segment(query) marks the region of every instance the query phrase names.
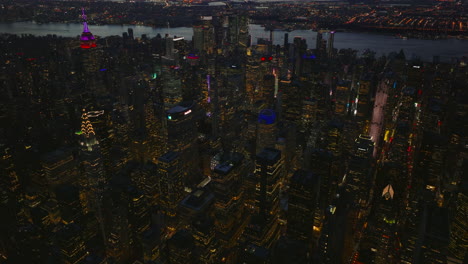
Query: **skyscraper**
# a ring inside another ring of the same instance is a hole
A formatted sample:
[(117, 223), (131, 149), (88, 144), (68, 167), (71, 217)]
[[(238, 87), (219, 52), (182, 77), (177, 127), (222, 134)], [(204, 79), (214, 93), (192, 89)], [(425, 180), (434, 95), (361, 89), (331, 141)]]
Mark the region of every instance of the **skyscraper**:
[(177, 152), (169, 151), (158, 159), (157, 163), (158, 169), (160, 201), (162, 212), (167, 216), (167, 226), (173, 231), (177, 226), (176, 218), (178, 205), (185, 195), (183, 181), (183, 164), (181, 164), (180, 156)]
[(80, 47), (83, 49), (88, 49), (96, 47), (95, 38), (91, 32), (90, 31), (88, 27), (87, 21), (87, 17), (85, 13), (84, 8), (82, 8), (83, 29), (83, 31), (80, 38), (81, 43)]
[(279, 199), (280, 185), (284, 175), (284, 161), (279, 150), (271, 148), (264, 148), (256, 157), (254, 176), (256, 181), (255, 188), (255, 204), (254, 213), (244, 233), (246, 240), (256, 245), (270, 248), (279, 236), (279, 223), (278, 219), (279, 213)]
[(275, 146), (276, 142), (276, 126), (277, 122), (276, 118), (276, 114), (273, 110), (269, 109), (264, 109), (259, 112), (258, 116), (257, 133), (256, 153), (258, 153), (265, 148), (269, 147), (271, 148)]
[(314, 218), (314, 211), (318, 204), (319, 180), (318, 176), (302, 170), (296, 170), (290, 180), (287, 219), (287, 232), (289, 237), (309, 243), (312, 241)]
[(328, 46), (327, 50), (328, 58), (330, 59), (334, 57), (334, 39), (335, 31), (330, 31), (329, 33)]
[(92, 125), (84, 108), (83, 110), (81, 128), (80, 134), (82, 139), (80, 143), (81, 147), (81, 157), (84, 174), (80, 182), (83, 192), (85, 213), (89, 212), (89, 211), (94, 213), (100, 226), (101, 234), (105, 242), (104, 219), (102, 212), (102, 201), (106, 180), (99, 143), (97, 139)]
[(198, 183), (200, 179), (200, 170), (199, 165), (193, 157), (198, 155), (197, 133), (197, 121), (201, 113), (195, 101), (191, 101), (178, 104), (166, 112), (167, 125), (168, 149), (178, 151), (184, 168), (183, 170), (185, 175), (183, 183), (187, 186), (190, 186)]
[(223, 247), (230, 248), (236, 245), (237, 241), (236, 241), (243, 229), (243, 223), (245, 222), (244, 205), (244, 188), (242, 188), (242, 180), (248, 172), (249, 166), (243, 155), (239, 153), (230, 153), (225, 160), (214, 168), (214, 174), (212, 177), (212, 188), (216, 198), (214, 207), (215, 225), (218, 235), (217, 237)]

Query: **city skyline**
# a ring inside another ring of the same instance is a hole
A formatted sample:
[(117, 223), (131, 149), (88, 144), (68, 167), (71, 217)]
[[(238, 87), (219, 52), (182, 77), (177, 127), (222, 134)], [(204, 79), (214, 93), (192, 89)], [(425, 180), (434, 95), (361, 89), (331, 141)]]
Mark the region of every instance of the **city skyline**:
[[(4, 96), (0, 100), (0, 198), (2, 217), (0, 232), (0, 257), (2, 263), (151, 264), (194, 264), (211, 263), (278, 264), (441, 263), (460, 264), (465, 262), (468, 243), (466, 232), (468, 134), (466, 84), (468, 80), (467, 57), (459, 56), (443, 62), (439, 54), (430, 54), (431, 60), (423, 60), (398, 48), (382, 55), (367, 49), (360, 51), (339, 45), (342, 21), (332, 17), (341, 11), (354, 22), (359, 10), (379, 9), (381, 3), (341, 7), (338, 12), (335, 5), (308, 6), (309, 17), (298, 18), (302, 5), (288, 5), (276, 15), (277, 5), (261, 6), (246, 4), (216, 7), (172, 6), (167, 8), (147, 3), (123, 3), (129, 10), (119, 10), (119, 6), (91, 3), (92, 10), (75, 2), (52, 2), (44, 5), (56, 5), (54, 15), (23, 9), (36, 4), (26, 1), (24, 5), (10, 2), (0, 14), (4, 21), (35, 18), (60, 22), (64, 6), (80, 19), (81, 25), (72, 37), (0, 34), (0, 44), (4, 50), (0, 56), (0, 90)], [(114, 16), (120, 19), (131, 16), (142, 21), (166, 11), (182, 25), (190, 25), (192, 38), (170, 33), (155, 36), (139, 35), (129, 26), (118, 36), (97, 36), (90, 19), (111, 22)], [(450, 40), (465, 43), (463, 25), (457, 30), (453, 21), (452, 31), (426, 31), (417, 24), (410, 30), (401, 28), (397, 38), (419, 38), (420, 43), (446, 38), (444, 49), (450, 49)], [(437, 12), (456, 12), (463, 15), (452, 20), (465, 21), (466, 13), (461, 1), (440, 6), (440, 2), (410, 6), (404, 20), (412, 20), (415, 12), (438, 6)], [(252, 41), (251, 23), (262, 21), (265, 35)], [(374, 20), (349, 27), (373, 27)], [(379, 23), (394, 21), (383, 12)], [(315, 37), (293, 35), (297, 29)], [(398, 7), (384, 7), (388, 10), (403, 10)], [(391, 29), (382, 27), (382, 31), (396, 33)]]

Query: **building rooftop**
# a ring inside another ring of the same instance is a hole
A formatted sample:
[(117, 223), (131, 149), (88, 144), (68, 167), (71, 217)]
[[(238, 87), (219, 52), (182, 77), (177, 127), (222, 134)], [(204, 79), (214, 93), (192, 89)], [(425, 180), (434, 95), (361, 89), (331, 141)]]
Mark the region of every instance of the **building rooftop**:
[(167, 109), (167, 114), (171, 114), (182, 113), (187, 111), (193, 107), (194, 106), (194, 102), (193, 101), (190, 101), (186, 102), (182, 102), (168, 110)]
[(191, 249), (194, 245), (194, 240), (193, 236), (189, 230), (183, 229), (181, 230), (180, 230), (173, 236), (168, 240), (168, 244), (181, 249)]
[(268, 249), (263, 247), (258, 246), (253, 244), (248, 244), (244, 249), (245, 252), (251, 255), (257, 260), (261, 261), (265, 261), (268, 260), (270, 253)]
[(433, 205), (429, 205), (426, 209), (427, 211), (426, 226), (425, 235), (431, 239), (435, 239), (441, 241), (448, 242), (450, 237), (449, 224), (449, 213), (447, 208), (441, 208), (437, 206)]
[(192, 224), (192, 225), (196, 231), (206, 234), (210, 233), (214, 228), (214, 220), (210, 217), (205, 216), (203, 217), (197, 218)]
[(71, 149), (65, 148), (61, 148), (54, 151), (50, 152), (41, 157), (42, 162), (49, 164), (57, 163), (65, 158), (67, 158), (72, 155)]
[(224, 162), (222, 163), (217, 165), (214, 170), (215, 172), (220, 174), (227, 175), (234, 167), (233, 165), (228, 162)]
[(260, 111), (258, 117), (258, 122), (262, 124), (271, 124), (275, 123), (276, 119), (276, 114), (273, 110), (269, 109), (264, 109)]
[(158, 160), (164, 162), (169, 163), (175, 160), (179, 155), (177, 152), (170, 151), (166, 153), (161, 156)]
[(311, 172), (306, 171), (302, 170), (296, 170), (291, 178), (291, 183), (294, 183), (299, 184), (305, 186), (314, 186), (317, 182), (318, 184), (318, 176), (315, 175)]
[(209, 191), (205, 188), (201, 188), (194, 191), (183, 199), (181, 203), (181, 206), (197, 211), (201, 211), (202, 210), (210, 204), (214, 198), (214, 195)]
[(276, 149), (270, 148), (265, 148), (258, 154), (257, 155), (257, 159), (264, 160), (272, 162), (275, 162), (280, 159), (281, 155), (281, 151)]

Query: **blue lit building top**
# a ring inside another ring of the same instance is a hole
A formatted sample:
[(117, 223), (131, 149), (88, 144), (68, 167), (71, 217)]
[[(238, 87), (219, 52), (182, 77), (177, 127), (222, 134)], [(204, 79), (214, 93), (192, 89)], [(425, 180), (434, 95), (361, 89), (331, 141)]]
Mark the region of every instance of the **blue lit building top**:
[(214, 171), (217, 173), (225, 175), (229, 173), (233, 168), (234, 166), (228, 162), (224, 162), (224, 163), (219, 164), (215, 167)]
[(258, 118), (258, 122), (261, 124), (271, 124), (275, 123), (276, 119), (276, 114), (273, 110), (269, 109), (264, 109), (260, 111)]

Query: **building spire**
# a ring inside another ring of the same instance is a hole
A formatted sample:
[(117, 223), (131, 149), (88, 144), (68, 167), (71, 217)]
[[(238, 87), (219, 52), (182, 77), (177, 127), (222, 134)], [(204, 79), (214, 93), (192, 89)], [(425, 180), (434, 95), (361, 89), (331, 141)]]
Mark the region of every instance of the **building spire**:
[(88, 117), (87, 113), (85, 109), (83, 109), (82, 120), (81, 127), (81, 131), (83, 135), (87, 138), (91, 137), (89, 136), (94, 136), (95, 134), (93, 127)]
[(87, 33), (90, 32), (87, 24), (87, 17), (85, 13), (84, 7), (82, 7), (82, 11), (83, 27), (83, 33)]
[(80, 40), (81, 40), (81, 48), (86, 49), (88, 49), (96, 47), (95, 38), (91, 32), (90, 31), (87, 22), (87, 17), (85, 13), (84, 8), (82, 8), (83, 29)]
[(87, 151), (92, 151), (99, 142), (97, 140), (95, 136), (96, 135), (93, 127), (88, 117), (88, 115), (85, 109), (83, 109), (83, 113), (81, 119), (82, 119), (81, 124), (81, 134), (83, 138), (81, 144)]

